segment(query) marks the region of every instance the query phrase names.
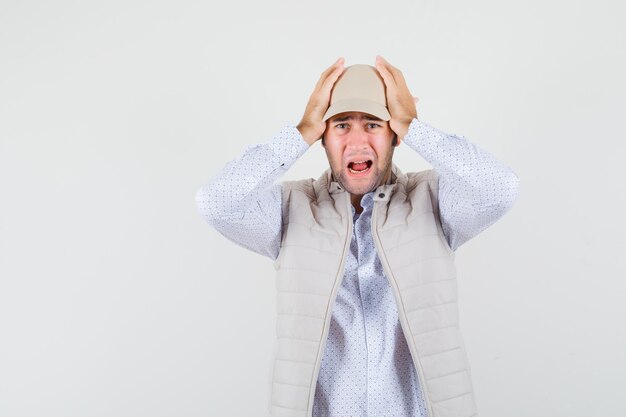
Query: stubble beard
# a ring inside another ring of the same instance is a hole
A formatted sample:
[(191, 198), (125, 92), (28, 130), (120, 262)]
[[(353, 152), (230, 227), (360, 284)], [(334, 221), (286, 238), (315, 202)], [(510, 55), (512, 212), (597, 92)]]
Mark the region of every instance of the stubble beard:
[(344, 167), (341, 167), (341, 171), (337, 172), (334, 168), (331, 167), (334, 180), (347, 192), (352, 195), (363, 195), (376, 189), (380, 185), (385, 178), (386, 174), (390, 173), (394, 149), (392, 148), (382, 170), (373, 164), (370, 169), (376, 169), (370, 183), (366, 186), (362, 186), (358, 188), (348, 185), (350, 180), (346, 177), (346, 173)]

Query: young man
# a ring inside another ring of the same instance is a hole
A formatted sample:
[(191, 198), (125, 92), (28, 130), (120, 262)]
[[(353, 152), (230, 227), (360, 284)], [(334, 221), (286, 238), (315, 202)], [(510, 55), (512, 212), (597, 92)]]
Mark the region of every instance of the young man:
[[(519, 192), (519, 177), (507, 166), (463, 137), (446, 134), (418, 120), (414, 100), (400, 71), (379, 56), (375, 67), (359, 64), (344, 68), (342, 57), (321, 74), (298, 126), (287, 125), (268, 143), (250, 147), (197, 192), (196, 201), (202, 217), (224, 235), (240, 245), (275, 260), (277, 272), (277, 335), (272, 372), (270, 415), (275, 417), (370, 416), (468, 417), (477, 415), (468, 361), (459, 327), (454, 257), (456, 248), (495, 222), (511, 208)], [(331, 167), (318, 178), (273, 184), (320, 137)], [(404, 174), (392, 162), (393, 150), (403, 142), (427, 160), (434, 169)]]

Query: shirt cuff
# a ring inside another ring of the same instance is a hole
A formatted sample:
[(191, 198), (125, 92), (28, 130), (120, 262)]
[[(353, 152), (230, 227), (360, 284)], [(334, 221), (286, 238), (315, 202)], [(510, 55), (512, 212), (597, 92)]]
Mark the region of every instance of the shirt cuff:
[(290, 166), (309, 149), (309, 144), (304, 139), (295, 125), (290, 123), (283, 126), (279, 131), (268, 143), (268, 145), (272, 150), (280, 162), (282, 166)]

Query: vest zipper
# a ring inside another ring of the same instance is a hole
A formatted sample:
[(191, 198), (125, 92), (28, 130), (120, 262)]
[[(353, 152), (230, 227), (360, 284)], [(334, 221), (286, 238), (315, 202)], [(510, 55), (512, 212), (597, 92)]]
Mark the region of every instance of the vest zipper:
[(322, 343), (315, 363), (309, 398), (307, 410), (307, 417), (312, 417), (313, 404), (315, 391), (321, 365), (321, 361), (327, 342), (329, 329), (332, 316), (332, 311), (340, 284), (342, 280), (346, 261), (352, 235), (353, 224), (349, 215), (351, 211), (350, 207), (351, 205), (350, 194), (344, 191), (347, 212), (344, 213), (347, 220), (347, 231), (342, 258), (336, 275), (334, 284), (326, 314), (326, 319), (324, 324), (324, 328), (322, 336)]
[(387, 262), (377, 231), (378, 220), (377, 215), (379, 203), (375, 200), (372, 212), (371, 231), (377, 252), (389, 283), (393, 291), (401, 327), (412, 357), (414, 366), (418, 374), (419, 383), (421, 388), (421, 392), (425, 402), (427, 414), (425, 417), (432, 417), (433, 414), (431, 402), (426, 389), (422, 367), (415, 347), (413, 341), (406, 337), (411, 334), (408, 322), (405, 314), (400, 302), (400, 294), (397, 286), (395, 282), (392, 278), (391, 270)]

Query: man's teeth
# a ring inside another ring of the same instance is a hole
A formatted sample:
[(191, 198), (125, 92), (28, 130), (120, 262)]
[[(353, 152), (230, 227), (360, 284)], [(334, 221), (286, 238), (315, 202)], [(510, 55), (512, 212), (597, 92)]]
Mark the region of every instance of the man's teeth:
[(349, 166), (348, 167), (349, 171), (353, 173), (361, 173), (367, 171), (370, 167), (370, 165), (366, 163), (369, 161), (365, 160), (363, 161), (353, 162), (349, 165), (362, 164), (366, 164), (365, 168), (361, 170), (355, 170)]

